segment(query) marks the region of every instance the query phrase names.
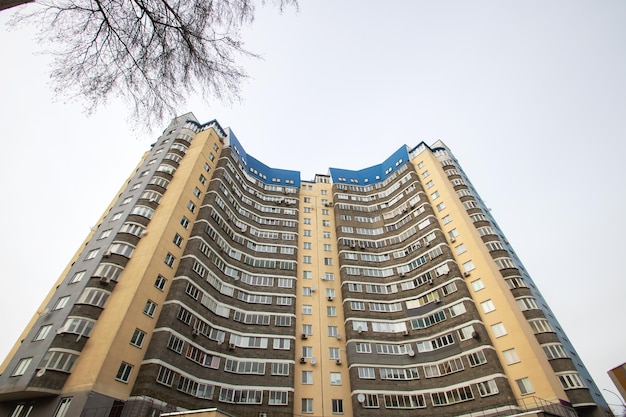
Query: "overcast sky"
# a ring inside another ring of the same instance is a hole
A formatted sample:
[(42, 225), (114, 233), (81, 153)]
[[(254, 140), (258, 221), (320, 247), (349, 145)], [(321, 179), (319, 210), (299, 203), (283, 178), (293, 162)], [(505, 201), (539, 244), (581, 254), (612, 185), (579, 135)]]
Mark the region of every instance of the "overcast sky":
[[(359, 169), (380, 163), (403, 144), (411, 146), (440, 139), (450, 147), (528, 269), (601, 389), (617, 391), (605, 372), (626, 361), (626, 338), (624, 328), (626, 286), (621, 249), (625, 229), (626, 197), (623, 168), (626, 133), (626, 1), (364, 1), (301, 0), (299, 14), (289, 9), (282, 16), (271, 8), (259, 9), (256, 22), (245, 31), (246, 46), (264, 57), (259, 61), (242, 61), (252, 78), (243, 87), (244, 102), (227, 105), (194, 97), (178, 113), (192, 112), (203, 122), (216, 118), (223, 126), (232, 128), (248, 152), (270, 167), (300, 170), (305, 180), (332, 167)], [(0, 97), (3, 152), (0, 167), (2, 248), (0, 307), (2, 332), (0, 356), (4, 357), (56, 279), (129, 174), (168, 122), (148, 133), (144, 126), (133, 132), (123, 103), (112, 101), (88, 117), (79, 104), (55, 99), (48, 83), (48, 57), (40, 54), (31, 28), (8, 30), (6, 23), (12, 12), (0, 12)], [(603, 392), (610, 405), (620, 403), (614, 395)]]

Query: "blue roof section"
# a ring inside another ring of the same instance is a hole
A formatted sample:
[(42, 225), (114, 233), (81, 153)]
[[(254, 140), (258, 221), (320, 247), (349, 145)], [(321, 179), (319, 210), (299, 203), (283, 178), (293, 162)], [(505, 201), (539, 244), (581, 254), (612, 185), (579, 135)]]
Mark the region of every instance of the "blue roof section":
[(339, 183), (362, 185), (368, 185), (383, 181), (391, 174), (404, 164), (409, 161), (408, 146), (404, 145), (379, 165), (373, 166), (356, 171), (337, 168), (331, 168), (329, 169), (333, 183)]
[(230, 146), (235, 152), (250, 175), (267, 184), (271, 184), (295, 187), (300, 187), (301, 180), (299, 171), (286, 170), (269, 167), (250, 155), (248, 155), (232, 130), (233, 129), (229, 129)]

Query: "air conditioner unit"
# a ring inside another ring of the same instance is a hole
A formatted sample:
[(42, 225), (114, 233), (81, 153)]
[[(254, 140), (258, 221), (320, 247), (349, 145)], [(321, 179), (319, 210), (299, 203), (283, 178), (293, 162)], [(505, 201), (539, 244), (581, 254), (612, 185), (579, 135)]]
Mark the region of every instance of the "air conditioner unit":
[(109, 284), (111, 280), (109, 277), (100, 277), (100, 282), (103, 284)]
[(457, 240), (453, 237), (451, 239), (450, 237), (450, 242), (453, 243)]
[(316, 286), (312, 286), (311, 289), (312, 292), (315, 292), (317, 290)]
[(302, 364), (306, 363), (306, 359), (305, 357), (301, 357), (300, 359), (300, 363)]
[(193, 329), (192, 334), (192, 336), (197, 336), (199, 334), (199, 330), (197, 329)]
[(268, 414), (264, 412), (260, 412), (258, 415), (258, 417), (268, 417)]
[(357, 248), (356, 247), (356, 246), (354, 243), (349, 246), (353, 249)]
[(477, 340), (481, 339), (480, 338), (480, 334), (478, 332), (474, 331), (472, 334), (472, 337)]
[(229, 343), (228, 348), (230, 350), (234, 350), (236, 346), (234, 343)]
[(404, 336), (408, 336), (409, 334), (408, 330), (404, 330), (403, 333)]
[(405, 277), (406, 273), (404, 272), (402, 272), (398, 275), (400, 275), (400, 277)]
[(112, 253), (110, 250), (108, 250), (104, 252), (103, 257), (110, 257)]
[(333, 297), (331, 296), (329, 296), (327, 297), (328, 301), (333, 301)]
[(464, 277), (468, 277), (470, 276), (470, 272), (468, 271), (467, 271), (463, 273)]
[(337, 359), (336, 362), (337, 365), (341, 365), (342, 363), (341, 359)]
[(359, 334), (363, 332), (363, 329), (360, 325), (357, 329), (357, 331)]
[(337, 334), (336, 337), (336, 339), (340, 341), (341, 339), (342, 341), (342, 336), (339, 334)]
[(140, 237), (143, 237), (149, 234), (148, 233), (146, 230), (144, 230), (140, 233)]
[(302, 332), (301, 339), (305, 340), (303, 339), (307, 339), (308, 335), (307, 337), (307, 334), (303, 333)]
[(426, 247), (430, 246), (430, 241), (426, 241), (425, 244)]

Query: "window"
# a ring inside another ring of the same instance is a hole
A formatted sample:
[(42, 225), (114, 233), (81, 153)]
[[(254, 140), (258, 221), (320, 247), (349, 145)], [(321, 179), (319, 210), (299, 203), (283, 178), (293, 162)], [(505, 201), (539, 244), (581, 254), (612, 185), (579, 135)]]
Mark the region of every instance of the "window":
[(146, 335), (147, 334), (139, 329), (135, 329), (130, 341), (130, 344), (137, 347), (141, 347), (144, 339)]
[(552, 343), (554, 344), (541, 345), (546, 355), (549, 360), (560, 358), (568, 358), (566, 351), (560, 343)]
[(104, 231), (100, 234), (100, 235), (98, 239), (99, 240), (107, 238), (111, 234), (112, 230), (113, 229), (108, 229)]
[(41, 326), (37, 333), (33, 339), (33, 341), (37, 341), (45, 339), (49, 333), (52, 327), (52, 323), (47, 325)]
[(301, 383), (306, 385), (313, 384), (313, 372), (311, 371), (302, 371), (302, 376)]
[(28, 405), (24, 404), (17, 404), (9, 416), (10, 417), (28, 417), (32, 411), (34, 406), (31, 404)]
[(535, 309), (539, 309), (539, 307), (536, 301), (533, 297), (523, 297), (516, 300), (518, 305), (522, 311), (530, 310)]
[(65, 307), (67, 304), (70, 298), (69, 294), (68, 296), (64, 296), (59, 298), (52, 309), (53, 310), (59, 310)]
[(303, 232), (303, 236), (308, 237), (312, 236), (312, 231), (307, 229), (306, 228)]
[(128, 382), (133, 368), (133, 366), (127, 363), (123, 362), (122, 362), (119, 368), (115, 378), (117, 380), (126, 383)]
[(209, 154), (208, 156), (210, 161), (214, 161), (215, 158), (214, 154), (210, 153)]
[(187, 207), (192, 213), (194, 213), (196, 209), (196, 205), (191, 201), (189, 201)]
[(303, 324), (302, 327), (302, 334), (305, 335), (309, 336), (313, 334), (313, 329), (311, 324)]
[(497, 386), (495, 382), (495, 380), (491, 380), (487, 381), (476, 384), (476, 388), (477, 387), (481, 397), (483, 397), (496, 394), (499, 392)]
[(32, 357), (28, 357), (30, 358), (24, 358), (20, 359), (13, 372), (10, 376), (20, 376), (24, 374), (32, 361)]
[(189, 219), (184, 216), (183, 216), (180, 222), (180, 223), (185, 229), (188, 228), (189, 224)]
[(43, 358), (38, 367), (41, 368), (56, 370), (63, 372), (69, 373), (78, 356), (78, 355), (71, 353), (52, 349), (46, 353)]
[(356, 353), (370, 353), (372, 352), (371, 345), (370, 343), (356, 343), (355, 347), (356, 351)]
[(533, 320), (529, 320), (529, 323), (535, 334), (549, 332), (553, 332), (553, 330), (551, 326), (547, 320), (545, 319), (537, 319)]
[(206, 184), (206, 177), (204, 175), (200, 174), (199, 178), (199, 182), (204, 185)]
[(310, 287), (304, 287), (302, 288), (303, 292), (303, 296), (312, 296), (312, 288)]
[(502, 322), (491, 325), (491, 329), (493, 333), (494, 337), (498, 338), (507, 334), (507, 332)]
[(166, 279), (160, 275), (159, 275), (155, 281), (154, 286), (158, 289), (162, 291), (164, 290), (167, 280), (168, 279)]
[(327, 306), (327, 316), (329, 317), (333, 317), (337, 316), (336, 307), (334, 306)]
[(529, 379), (529, 378), (528, 379), (527, 377), (516, 380), (517, 385), (522, 395), (530, 394), (534, 392), (534, 389)]
[(84, 276), (86, 271), (80, 271), (75, 273), (69, 283), (72, 284), (78, 282), (80, 282)]
[(324, 260), (324, 265), (328, 266), (332, 266), (333, 264), (333, 259), (331, 258), (325, 257)]
[(150, 317), (153, 317), (155, 313), (157, 306), (157, 304), (150, 300), (149, 299), (144, 307), (144, 308), (143, 312)]
[(303, 279), (312, 279), (312, 271), (303, 271)]
[(306, 264), (311, 264), (312, 262), (312, 257), (310, 256), (304, 256), (303, 259), (303, 263)]
[(340, 372), (331, 372), (330, 375), (330, 381), (331, 385), (342, 385), (342, 381), (341, 374)]
[(495, 307), (491, 299), (490, 299), (480, 303), (482, 309), (484, 313), (488, 313), (494, 311), (495, 309)]
[(472, 289), (476, 292), (480, 290), (485, 288), (484, 284), (480, 278), (471, 282)]
[(520, 359), (514, 347), (510, 349), (506, 350), (505, 349), (502, 353), (507, 364), (510, 365), (520, 362)]
[(330, 220), (322, 220), (322, 226), (329, 227), (330, 227)]
[(323, 238), (330, 238), (331, 236), (330, 232), (323, 232)]
[(431, 194), (432, 200), (435, 200), (440, 197), (440, 193), (437, 191), (436, 191)]
[(204, 168), (206, 172), (210, 172), (210, 168), (209, 164), (205, 162), (204, 164)]
[(573, 372), (571, 373), (566, 373), (558, 375), (559, 380), (565, 390), (572, 389), (580, 388), (584, 388), (585, 386), (580, 377), (578, 373)]
[(311, 315), (312, 313), (312, 305), (303, 305), (302, 308), (302, 314), (307, 315)]
[(164, 260), (165, 264), (169, 266), (169, 267), (173, 267), (173, 265), (175, 261), (175, 257), (170, 253), (168, 253), (165, 258)]
[(201, 195), (201, 190), (196, 187), (195, 186), (193, 193), (195, 196), (199, 198)]
[(339, 337), (338, 327), (336, 326), (328, 326), (328, 336), (331, 337)]
[(70, 397), (66, 397), (61, 399), (57, 408), (55, 412), (54, 417), (65, 417), (69, 409), (71, 402), (72, 399)]
[(467, 250), (464, 244), (460, 244), (455, 247), (455, 251), (457, 255), (460, 255), (466, 252)]
[(437, 203), (436, 207), (438, 211), (441, 211), (445, 209), (446, 207), (445, 203), (443, 202), (442, 202), (438, 204)]
[(335, 347), (330, 347), (329, 350), (329, 359), (334, 360), (340, 359), (340, 352), (339, 348)]
[(473, 261), (469, 261), (462, 264), (464, 273), (465, 272), (469, 272), (475, 269), (475, 265), (474, 265)]
[(444, 225), (450, 223), (452, 220), (450, 215), (447, 215), (442, 218), (442, 222)]
[(302, 349), (302, 357), (307, 358), (311, 358), (313, 355), (313, 348), (310, 346), (303, 346)]
[(288, 392), (286, 391), (269, 391), (269, 399), (268, 404), (271, 405), (288, 405)]
[(311, 202), (311, 198), (309, 197), (304, 197), (304, 203), (309, 203)]
[(429, 189), (434, 186), (434, 182), (433, 180), (429, 180), (426, 184), (427, 189)]
[(129, 203), (133, 200), (133, 199), (132, 195), (131, 197), (128, 197), (124, 199), (120, 205), (125, 205)]
[(156, 380), (159, 383), (168, 386), (172, 386), (173, 381), (175, 374), (175, 372), (168, 368), (160, 365)]
[(325, 244), (323, 245), (324, 251), (329, 251), (329, 253), (332, 249), (332, 246), (329, 244)]
[(459, 236), (459, 233), (457, 229), (455, 228), (448, 232), (450, 239), (454, 239)]
[(313, 399), (309, 398), (302, 398), (301, 405), (301, 412), (307, 414), (312, 414), (313, 412)]
[(86, 260), (94, 259), (97, 255), (99, 251), (99, 249), (96, 249), (89, 251), (85, 259)]
[(375, 370), (374, 368), (366, 367), (358, 367), (358, 375), (360, 379), (375, 379)]
[(303, 224), (310, 225), (311, 223), (311, 218), (304, 218), (303, 220)]
[(343, 400), (341, 399), (332, 399), (332, 413), (335, 414), (343, 414)]
[(180, 247), (182, 244), (183, 240), (182, 236), (181, 236), (177, 233), (176, 233), (173, 239), (173, 243), (177, 246)]

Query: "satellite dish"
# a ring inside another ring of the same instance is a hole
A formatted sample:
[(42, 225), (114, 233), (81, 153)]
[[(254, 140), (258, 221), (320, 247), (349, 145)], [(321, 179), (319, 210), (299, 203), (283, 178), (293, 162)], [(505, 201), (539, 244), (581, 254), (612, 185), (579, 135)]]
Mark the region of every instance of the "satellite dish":
[(318, 362), (317, 361), (315, 357), (313, 357), (310, 359), (310, 363), (313, 365), (314, 365)]
[(42, 377), (45, 373), (46, 372), (46, 368), (41, 368), (43, 369), (39, 369), (36, 373), (37, 378), (38, 377)]
[(357, 396), (357, 399), (359, 403), (363, 403), (365, 400), (365, 395), (363, 393), (359, 393)]

